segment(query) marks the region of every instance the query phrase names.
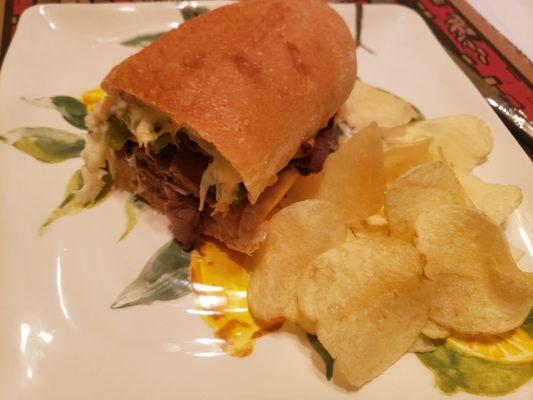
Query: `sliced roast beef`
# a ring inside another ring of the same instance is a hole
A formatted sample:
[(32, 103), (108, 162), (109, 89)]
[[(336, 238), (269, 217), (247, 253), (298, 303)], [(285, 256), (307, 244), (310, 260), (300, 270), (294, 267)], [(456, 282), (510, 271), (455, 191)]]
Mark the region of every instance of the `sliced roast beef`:
[(137, 193), (142, 196), (153, 206), (167, 216), (172, 234), (182, 245), (187, 250), (192, 248), (199, 238), (203, 218), (209, 214), (210, 208), (206, 207), (203, 213), (198, 210), (198, 194), (201, 177), (209, 162), (209, 158), (200, 152), (191, 150), (191, 146), (180, 146), (168, 145), (157, 154), (149, 148), (140, 147), (130, 142), (124, 149), (116, 153), (116, 160), (132, 159), (132, 163), (122, 162), (120, 167), (131, 169), (130, 164), (135, 166), (135, 174), (137, 181)]
[(168, 145), (156, 154), (149, 148), (143, 148), (136, 146), (133, 151), (138, 167), (152, 171), (160, 179), (166, 182), (174, 187), (176, 191), (185, 195), (191, 195), (198, 196), (199, 186), (203, 172), (207, 167), (209, 162), (209, 158), (202, 154), (191, 150), (185, 146), (178, 146)]
[(335, 148), (337, 143), (333, 117), (331, 118), (327, 126), (319, 131), (313, 140), (302, 144), (299, 156), (292, 161), (301, 175), (307, 175), (320, 172), (327, 157)]
[(191, 249), (198, 242), (201, 230), (202, 214), (198, 209), (198, 199), (192, 196), (184, 196), (176, 192), (165, 204), (165, 214), (170, 223), (169, 227), (174, 237), (182, 244), (183, 248), (187, 251)]
[(128, 142), (123, 149), (115, 152), (115, 182), (119, 188), (141, 195), (155, 208), (166, 215), (169, 221), (171, 232), (186, 250), (191, 249), (199, 240), (201, 233), (220, 239), (236, 250), (249, 253), (257, 248), (264, 235), (264, 223), (267, 216), (290, 188), (298, 175), (295, 168), (303, 175), (319, 172), (328, 154), (333, 150), (336, 143), (336, 137), (332, 118), (326, 127), (320, 130), (314, 139), (303, 144), (298, 154), (284, 171), (280, 173), (278, 182), (263, 193), (255, 205), (251, 205), (246, 201), (231, 208), (227, 214), (218, 213), (211, 216), (213, 196), (209, 194), (203, 211), (199, 211), (199, 187), (202, 175), (211, 159), (198, 145), (183, 134), (178, 134), (179, 146), (169, 144), (156, 154), (151, 147), (139, 147), (136, 143)]

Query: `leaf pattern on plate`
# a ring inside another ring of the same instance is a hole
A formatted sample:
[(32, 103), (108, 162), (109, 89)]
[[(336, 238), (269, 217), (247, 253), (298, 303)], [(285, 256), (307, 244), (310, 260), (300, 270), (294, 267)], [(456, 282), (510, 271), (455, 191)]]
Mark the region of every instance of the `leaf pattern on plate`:
[(22, 97), (22, 100), (36, 106), (53, 109), (59, 111), (65, 120), (73, 126), (80, 129), (84, 130), (86, 129), (85, 120), (87, 113), (87, 106), (75, 98), (70, 96), (53, 96), (51, 97), (45, 97), (30, 99)]
[(364, 50), (373, 55), (376, 53), (373, 50), (365, 45), (362, 40), (362, 34), (364, 10), (362, 4), (356, 4), (356, 10), (355, 33), (355, 38), (356, 48), (360, 48)]
[(77, 134), (53, 128), (39, 127), (20, 127), (12, 130), (1, 136), (0, 139), (27, 154), (40, 161), (50, 163), (56, 163), (64, 161), (71, 158), (79, 157), (85, 145), (83, 137)]
[(151, 33), (139, 35), (125, 41), (121, 42), (121, 45), (132, 47), (145, 47), (161, 36), (167, 32), (158, 32), (156, 33)]
[(180, 10), (185, 21), (189, 20), (196, 17), (206, 13), (210, 11), (208, 8), (204, 7), (190, 6), (186, 6)]
[(104, 176), (104, 186), (93, 202), (85, 204), (79, 201), (75, 193), (82, 188), (84, 183), (83, 177), (81, 171), (77, 169), (70, 179), (67, 185), (63, 202), (52, 212), (39, 228), (39, 234), (42, 235), (47, 227), (52, 224), (56, 220), (65, 216), (77, 214), (86, 209), (92, 208), (105, 199), (110, 192), (112, 187), (112, 181), (109, 173)]
[[(131, 47), (146, 47), (161, 36), (167, 32), (157, 32), (155, 33), (148, 33), (139, 35), (132, 38), (124, 41), (119, 44)], [(210, 11), (207, 7), (198, 7), (189, 5), (180, 9), (183, 19), (186, 21), (208, 12)]]
[(437, 386), (444, 392), (449, 394), (461, 391), (482, 395), (502, 395), (511, 392), (529, 381), (533, 374), (533, 363), (518, 365), (499, 364), (474, 357), (464, 355), (447, 345), (440, 345), (434, 351), (417, 355), (422, 362), (435, 373)]
[(182, 297), (190, 292), (189, 271), (189, 266), (191, 257), (189, 253), (185, 252), (175, 240), (171, 240), (156, 252), (146, 264), (137, 279), (128, 285), (120, 294), (117, 299), (110, 307), (116, 309), (139, 305), (143, 304), (148, 305), (156, 301), (166, 301), (176, 299)]
[(307, 338), (313, 349), (317, 352), (324, 362), (326, 371), (326, 376), (327, 380), (331, 380), (333, 373), (334, 362), (335, 360), (323, 346), (318, 339), (317, 336), (307, 333), (306, 334)]
[[(533, 362), (516, 363), (512, 364), (488, 360), (464, 353), (451, 342), (446, 341), (430, 352), (417, 354), (418, 358), (434, 373), (437, 386), (444, 392), (450, 394), (463, 391), (479, 395), (503, 395), (511, 392), (530, 381), (533, 376)], [(527, 334), (533, 338), (533, 312), (520, 328)]]
[(141, 210), (148, 205), (142, 198), (136, 195), (131, 195), (128, 199), (125, 206), (126, 220), (126, 226), (118, 241), (122, 241), (132, 230), (135, 226), (137, 222), (136, 210)]

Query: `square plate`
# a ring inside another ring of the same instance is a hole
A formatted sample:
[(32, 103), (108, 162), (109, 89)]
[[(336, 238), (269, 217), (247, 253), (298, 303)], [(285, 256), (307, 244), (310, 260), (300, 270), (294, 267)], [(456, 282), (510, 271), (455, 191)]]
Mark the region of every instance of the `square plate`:
[[(43, 235), (37, 235), (39, 225), (62, 200), (66, 182), (81, 163), (79, 157), (55, 164), (44, 164), (9, 146), (0, 144), (0, 297), (0, 397), (4, 399), (192, 399), (314, 399), (359, 398), (432, 399), (449, 398), (435, 387), (433, 374), (412, 354), (406, 355), (383, 375), (353, 394), (325, 380), (320, 364), (300, 334), (291, 334), (286, 329), (260, 338), (252, 355), (240, 359), (226, 356), (212, 340), (212, 333), (197, 314), (193, 297), (118, 310), (109, 309), (111, 304), (126, 285), (136, 278), (144, 262), (170, 238), (164, 218), (149, 212), (141, 214), (136, 228), (124, 241), (116, 242), (124, 226), (124, 194), (115, 193), (99, 206), (54, 223)], [(24, 13), (0, 74), (0, 134), (19, 127), (47, 126), (81, 134), (54, 111), (37, 107), (21, 99), (63, 95), (78, 97), (86, 90), (97, 87), (110, 68), (138, 49), (120, 43), (140, 34), (164, 31), (176, 26), (181, 17), (177, 3), (119, 4), (97, 5), (36, 5)], [(491, 181), (518, 185), (523, 189), (524, 201), (505, 226), (511, 243), (527, 252), (519, 265), (533, 271), (533, 168), (527, 157), (472, 84), (446, 54), (417, 13), (397, 5), (365, 5), (361, 39), (366, 49), (358, 48), (359, 76), (366, 82), (387, 89), (416, 105), (428, 117), (466, 113), (480, 116), (494, 131), (494, 149), (486, 163), (475, 171), (478, 175)], [(355, 6), (346, 4), (333, 6), (355, 31)], [(532, 398), (532, 385), (527, 385), (510, 394), (508, 398)], [(207, 1), (206, 6), (212, 8), (224, 3)], [(456, 398), (475, 397), (461, 392)]]

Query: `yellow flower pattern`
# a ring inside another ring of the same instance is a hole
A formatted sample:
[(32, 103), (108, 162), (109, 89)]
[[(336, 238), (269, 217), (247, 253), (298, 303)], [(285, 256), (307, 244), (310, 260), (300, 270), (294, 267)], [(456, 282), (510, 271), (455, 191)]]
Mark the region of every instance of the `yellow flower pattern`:
[(87, 107), (87, 112), (91, 112), (96, 104), (102, 100), (103, 100), (106, 94), (101, 88), (95, 88), (83, 92), (81, 96), (80, 101)]
[(222, 349), (232, 356), (241, 357), (249, 355), (253, 351), (255, 339), (267, 333), (254, 320), (249, 311), (247, 303), (247, 290), (249, 279), (249, 273), (243, 266), (244, 255), (229, 251), (214, 243), (206, 243), (193, 253), (190, 266), (190, 276), (192, 287), (192, 291), (195, 297), (197, 307), (201, 312), (202, 318), (213, 331), (216, 338), (222, 339), (221, 345)]

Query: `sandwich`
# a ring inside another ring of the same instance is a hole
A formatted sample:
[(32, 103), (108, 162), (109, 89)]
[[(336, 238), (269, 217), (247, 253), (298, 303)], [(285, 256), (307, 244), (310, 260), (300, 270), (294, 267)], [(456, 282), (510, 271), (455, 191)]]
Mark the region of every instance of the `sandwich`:
[(348, 97), (356, 79), (355, 43), (347, 26), (336, 12), (321, 0), (249, 0), (219, 8), (183, 23), (113, 68), (101, 83), (107, 97), (87, 116), (88, 130), (82, 170), (84, 183), (78, 197), (84, 202), (92, 202), (103, 186), (106, 174), (110, 174), (116, 187), (141, 197), (168, 218), (172, 234), (185, 249), (190, 249), (204, 236), (212, 237), (241, 252), (251, 254), (264, 239), (265, 223), (298, 177), (320, 171), (328, 154), (335, 148), (337, 137), (334, 121), (335, 114)]

